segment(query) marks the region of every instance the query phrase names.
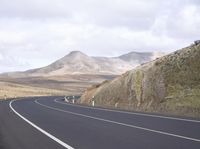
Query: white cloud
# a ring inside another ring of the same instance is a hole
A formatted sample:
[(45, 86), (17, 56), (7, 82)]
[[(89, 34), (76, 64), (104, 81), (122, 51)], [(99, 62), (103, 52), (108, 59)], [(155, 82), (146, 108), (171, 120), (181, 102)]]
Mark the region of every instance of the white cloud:
[[(200, 37), (198, 29), (200, 25), (200, 4), (198, 0), (171, 0), (167, 1), (155, 0), (103, 0), (99, 1), (89, 0), (28, 0), (0, 0), (0, 63), (1, 71), (7, 71), (10, 67), (13, 70), (19, 70), (43, 66), (63, 56), (72, 50), (80, 50), (90, 55), (111, 56), (116, 56), (133, 50), (142, 51), (158, 51), (160, 50), (169, 52), (190, 44), (194, 40)], [(12, 62), (8, 59), (14, 59)]]
[(1, 53), (0, 54), (0, 61), (3, 60), (3, 57)]
[(18, 70), (18, 71), (27, 69), (27, 67), (31, 67), (31, 65), (24, 60), (19, 57), (7, 55), (7, 52), (5, 56), (3, 53), (0, 53), (0, 72), (5, 72), (14, 71)]

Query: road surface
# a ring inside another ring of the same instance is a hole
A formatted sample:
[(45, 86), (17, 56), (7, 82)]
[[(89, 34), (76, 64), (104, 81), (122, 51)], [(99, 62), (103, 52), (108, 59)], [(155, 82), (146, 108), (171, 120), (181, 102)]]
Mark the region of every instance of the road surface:
[(9, 100), (0, 102), (0, 149), (67, 149), (65, 148), (74, 149), (72, 148), (79, 149), (200, 149), (200, 121), (198, 120), (175, 117), (169, 117), (161, 115), (142, 113), (135, 113), (124, 111), (119, 111), (94, 107), (90, 107), (66, 103), (59, 97), (34, 97), (18, 100)]

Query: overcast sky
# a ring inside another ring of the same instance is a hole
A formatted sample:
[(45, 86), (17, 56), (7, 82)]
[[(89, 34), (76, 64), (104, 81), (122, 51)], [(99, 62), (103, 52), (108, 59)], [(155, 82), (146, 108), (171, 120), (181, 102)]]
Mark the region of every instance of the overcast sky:
[(152, 51), (171, 52), (179, 48), (189, 45), (195, 40), (200, 38), (200, 0), (0, 0), (0, 72), (23, 70), (43, 66), (48, 64), (74, 50), (79, 50), (89, 55), (98, 56), (117, 56), (132, 51), (144, 52), (145, 51)]

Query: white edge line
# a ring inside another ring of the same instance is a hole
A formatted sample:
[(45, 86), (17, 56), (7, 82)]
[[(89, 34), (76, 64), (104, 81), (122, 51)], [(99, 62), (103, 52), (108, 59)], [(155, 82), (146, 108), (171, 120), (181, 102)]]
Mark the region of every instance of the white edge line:
[(10, 100), (9, 106), (13, 112), (29, 124), (33, 127), (37, 129), (39, 131), (47, 136), (58, 143), (59, 144), (68, 149), (74, 149), (74, 148), (70, 146), (54, 136), (42, 129), (27, 119), (20, 114), (12, 107), (12, 103), (17, 100), (12, 100), (11, 102)]
[(64, 103), (56, 100), (59, 100), (57, 99), (53, 100), (58, 103), (67, 105), (71, 106), (80, 107), (88, 109), (92, 109), (104, 111), (108, 111), (112, 112), (121, 113), (135, 115), (150, 117), (153, 117), (160, 118), (173, 120), (184, 121), (189, 122), (200, 123), (200, 121), (198, 120), (193, 120), (189, 119), (179, 118), (164, 116), (155, 115), (142, 113), (129, 112), (127, 111), (128, 112), (124, 111), (120, 111), (109, 109), (104, 109), (96, 107), (91, 107), (78, 105), (74, 105), (66, 103)]
[(150, 129), (146, 128), (133, 125), (123, 123), (114, 121), (101, 118), (90, 116), (78, 113), (67, 111), (52, 107), (39, 103), (38, 100), (35, 100), (35, 104), (36, 103), (47, 108), (62, 112), (68, 113), (71, 114), (78, 116), (80, 116), (88, 118), (97, 120), (106, 122), (115, 124), (124, 126), (138, 129), (147, 131), (161, 134), (175, 137), (188, 140), (198, 142), (200, 142), (200, 139), (197, 139), (184, 136), (174, 134), (161, 131)]

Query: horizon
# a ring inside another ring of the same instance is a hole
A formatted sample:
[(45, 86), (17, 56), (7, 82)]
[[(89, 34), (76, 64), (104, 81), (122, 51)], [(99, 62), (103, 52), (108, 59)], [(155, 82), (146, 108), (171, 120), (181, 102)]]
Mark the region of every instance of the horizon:
[[(86, 56), (93, 57), (98, 57), (113, 58), (117, 58), (123, 55), (129, 54), (132, 53), (142, 54), (147, 53), (158, 53), (156, 52), (151, 52), (147, 51), (149, 52), (142, 51), (144, 52), (131, 51), (127, 53), (126, 53), (116, 56), (112, 57), (114, 56), (108, 57), (110, 56), (102, 56), (88, 55), (88, 54), (81, 51), (75, 50), (74, 51), (70, 51), (66, 54), (63, 56), (56, 59), (45, 65), (33, 68), (28, 68), (23, 70), (9, 71), (4, 72), (0, 72), (0, 74), (8, 73), (17, 72), (22, 72), (34, 69), (36, 69), (40, 68), (45, 67), (52, 64), (53, 63), (69, 55), (73, 52), (77, 52), (77, 53), (79, 52), (86, 55)], [(159, 52), (162, 53), (165, 55), (169, 54), (167, 53)]]
[(45, 66), (65, 55), (71, 51), (78, 50), (90, 56), (107, 57), (114, 57), (134, 51), (141, 52), (160, 52), (169, 53), (189, 45), (199, 38), (198, 26), (200, 26), (200, 3), (196, 0), (171, 0), (167, 1), (155, 0), (150, 1), (146, 0), (111, 0), (93, 1), (89, 0), (81, 1), (79, 0), (75, 2), (67, 0), (33, 0), (28, 1), (24, 0), (14, 0), (10, 2), (6, 0), (0, 1), (0, 72), (22, 71)]

